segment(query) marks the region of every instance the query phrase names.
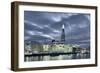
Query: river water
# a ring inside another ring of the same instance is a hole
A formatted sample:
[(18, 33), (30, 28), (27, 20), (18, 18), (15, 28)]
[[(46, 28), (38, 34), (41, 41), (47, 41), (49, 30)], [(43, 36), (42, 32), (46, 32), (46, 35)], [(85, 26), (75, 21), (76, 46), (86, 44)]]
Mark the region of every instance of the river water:
[(35, 56), (25, 57), (25, 62), (34, 61), (43, 61), (56, 60), (65, 60), (78, 59), (89, 59), (90, 58), (90, 54), (88, 53), (86, 54), (78, 53), (76, 54), (72, 54), (66, 55), (52, 56)]

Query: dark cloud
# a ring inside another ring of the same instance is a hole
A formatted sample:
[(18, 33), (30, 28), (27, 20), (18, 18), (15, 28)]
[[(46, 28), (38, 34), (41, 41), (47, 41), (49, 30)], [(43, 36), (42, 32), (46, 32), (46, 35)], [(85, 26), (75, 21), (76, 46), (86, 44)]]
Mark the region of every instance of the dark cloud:
[(31, 40), (34, 41), (38, 41), (42, 43), (50, 42), (52, 39), (59, 40), (60, 40), (61, 36), (61, 28), (64, 23), (65, 27), (65, 31), (66, 39), (66, 43), (71, 44), (77, 44), (83, 47), (88, 47), (90, 44), (90, 15), (88, 14), (73, 13), (69, 13), (53, 12), (46, 12), (30, 11), (24, 11), (24, 33), (25, 41)]

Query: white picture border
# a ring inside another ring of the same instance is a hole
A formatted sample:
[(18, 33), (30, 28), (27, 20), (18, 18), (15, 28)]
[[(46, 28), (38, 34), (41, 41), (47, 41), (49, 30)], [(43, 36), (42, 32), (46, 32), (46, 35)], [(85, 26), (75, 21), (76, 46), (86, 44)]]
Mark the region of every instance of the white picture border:
[[(18, 11), (19, 15), (19, 19), (18, 17), (19, 21), (18, 19), (19, 23), (18, 22), (19, 26), (19, 54), (18, 56), (19, 60), (18, 58), (19, 66), (18, 64), (19, 68), (29, 68), (33, 67), (31, 68), (39, 67), (43, 67), (58, 66), (62, 66), (67, 65), (65, 66), (69, 65), (68, 66), (74, 65), (78, 65), (91, 64), (95, 64), (95, 20), (96, 22), (95, 17), (95, 10), (91, 9), (87, 9), (75, 8), (69, 8), (65, 7), (67, 8), (59, 7), (55, 7), (41, 6), (37, 6), (33, 5), (35, 6), (31, 5), (33, 6), (29, 5), (19, 5), (19, 13)], [(25, 10), (30, 11), (42, 11), (57, 12), (69, 12), (73, 13), (71, 12), (76, 13), (89, 13), (91, 15), (90, 22), (91, 20), (90, 24), (90, 28), (91, 34), (90, 32), (91, 39), (90, 37), (91, 45), (91, 53), (90, 51), (91, 55), (91, 58), (89, 59), (80, 59), (66, 60), (50, 61), (42, 61), (24, 62), (24, 12)]]

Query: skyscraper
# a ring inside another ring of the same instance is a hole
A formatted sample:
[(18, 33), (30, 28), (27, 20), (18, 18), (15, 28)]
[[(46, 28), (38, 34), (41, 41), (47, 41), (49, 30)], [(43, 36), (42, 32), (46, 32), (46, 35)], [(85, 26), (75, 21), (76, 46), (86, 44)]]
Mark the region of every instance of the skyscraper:
[(65, 35), (64, 24), (62, 26), (61, 38), (61, 42), (63, 42), (64, 44), (65, 40)]

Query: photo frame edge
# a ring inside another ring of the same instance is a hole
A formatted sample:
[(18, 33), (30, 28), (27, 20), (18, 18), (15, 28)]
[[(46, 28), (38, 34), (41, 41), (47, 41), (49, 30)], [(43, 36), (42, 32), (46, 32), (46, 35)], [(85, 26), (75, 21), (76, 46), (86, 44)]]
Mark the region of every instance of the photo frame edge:
[[(69, 68), (75, 68), (86, 67), (90, 67), (97, 66), (97, 6), (89, 6), (75, 5), (60, 4), (54, 4), (46, 3), (42, 3), (28, 2), (24, 2), (14, 1), (16, 2), (12, 2), (11, 5), (11, 70), (16, 71), (21, 71), (36, 70), (41, 70), (50, 69), (54, 69)], [(76, 6), (74, 8), (79, 7), (77, 8), (81, 8), (81, 7), (86, 9), (87, 8), (91, 9), (95, 9), (95, 21), (96, 19), (95, 24), (96, 27), (94, 28), (96, 28), (95, 33), (95, 38), (96, 36), (95, 43), (95, 54), (96, 52), (95, 59), (95, 64), (89, 64), (83, 65), (79, 65), (65, 66), (59, 66), (45, 67), (30, 68), (18, 68), (18, 63), (19, 65), (18, 61), (18, 25), (19, 27), (18, 20), (18, 9), (19, 11), (18, 6), (21, 5), (33, 5), (33, 4), (37, 5), (41, 5), (42, 7), (42, 5), (49, 6), (47, 5), (54, 7), (52, 6), (61, 7), (59, 6), (64, 7), (68, 7), (66, 6), (73, 8), (73, 6)], [(16, 31), (17, 33), (15, 33)]]

